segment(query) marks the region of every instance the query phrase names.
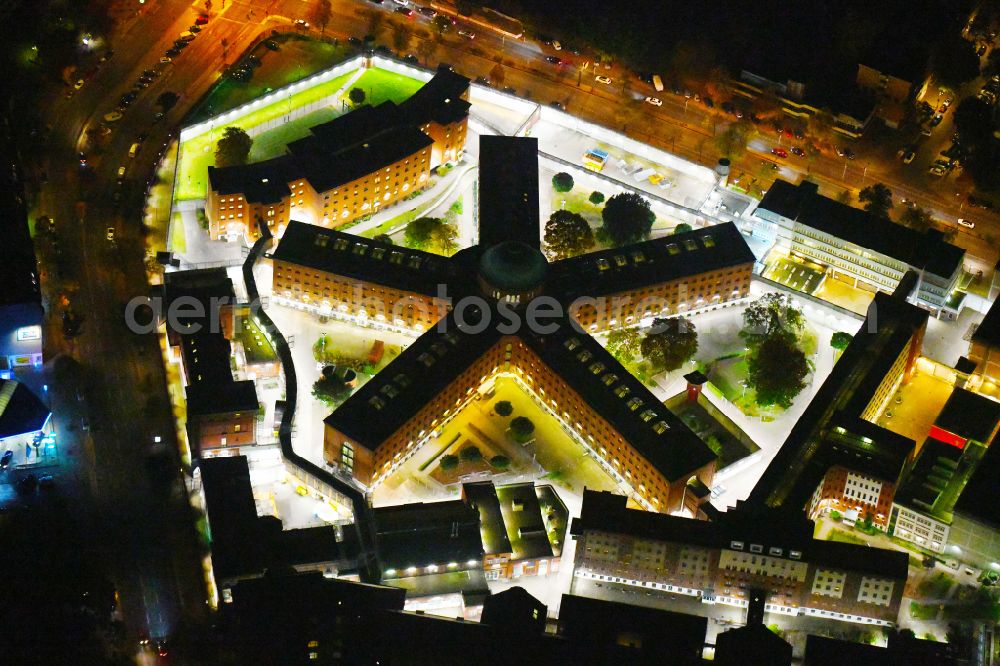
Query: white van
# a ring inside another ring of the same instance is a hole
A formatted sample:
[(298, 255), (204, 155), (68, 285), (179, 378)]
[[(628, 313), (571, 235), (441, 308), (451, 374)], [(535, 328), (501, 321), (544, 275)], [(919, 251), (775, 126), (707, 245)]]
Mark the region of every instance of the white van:
[(657, 74), (652, 74), (652, 82), (654, 87), (657, 92), (661, 92), (664, 90), (663, 83), (661, 77)]
[(129, 157), (134, 158), (140, 150), (140, 142), (136, 142), (131, 145), (129, 152)]

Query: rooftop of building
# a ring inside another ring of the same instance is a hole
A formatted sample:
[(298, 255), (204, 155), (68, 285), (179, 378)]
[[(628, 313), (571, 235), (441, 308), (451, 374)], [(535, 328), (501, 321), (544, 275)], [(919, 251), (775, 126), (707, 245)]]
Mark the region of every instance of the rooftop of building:
[(431, 296), (436, 295), (439, 285), (456, 277), (456, 266), (446, 258), (431, 253), (394, 246), (342, 232), (292, 220), (287, 226), (277, 247), (272, 253), (273, 260), (311, 268), (349, 278)]
[(468, 88), (469, 80), (444, 65), (428, 83), (400, 105), (388, 101), (374, 107), (367, 105), (310, 129), (310, 135), (287, 144), (287, 154), (257, 163), (224, 167), (208, 167), (210, 188), (220, 194), (243, 194), (250, 203), (273, 204), (290, 195), (289, 183), (304, 177), (317, 192), (324, 192), (359, 179), (385, 166), (395, 163), (432, 145), (434, 141), (419, 128), (429, 122), (448, 124), (467, 117), (470, 106), (461, 96)]
[[(860, 428), (858, 420), (886, 373), (917, 331), (927, 323), (927, 311), (907, 303), (904, 292), (894, 295), (876, 293), (869, 314), (831, 372), (794, 425), (789, 434), (751, 493), (750, 500), (765, 502), (772, 506), (795, 505), (808, 485), (810, 494), (825, 470), (820, 471), (811, 460), (821, 448), (816, 444), (835, 419), (845, 427)], [(895, 442), (890, 435), (877, 431), (882, 441)], [(811, 467), (813, 478), (806, 474)]]
[[(590, 530), (631, 535), (637, 537), (712, 548), (731, 549), (732, 541), (741, 542), (747, 552), (753, 544), (761, 545), (763, 553), (843, 570), (847, 569), (860, 573), (876, 575), (895, 580), (905, 580), (907, 576), (908, 557), (905, 553), (851, 544), (812, 539), (813, 525), (802, 513), (800, 506), (792, 510), (775, 509), (743, 503), (721, 515), (718, 522), (709, 522), (627, 508), (626, 497), (604, 492), (585, 490), (580, 517), (573, 520), (572, 534), (578, 535)], [(800, 557), (792, 557), (794, 550)]]
[(479, 521), (479, 512), (461, 500), (443, 501), (444, 502), (416, 503), (374, 508), (374, 516), (380, 560), (384, 571), (392, 569), (402, 573), (410, 567), (422, 568), (432, 564), (438, 565), (452, 561), (462, 563), (472, 560), (481, 561), (484, 554)]
[(554, 553), (546, 528), (533, 481), (500, 486), (496, 490), (503, 516), (508, 539), (512, 547), (513, 559), (517, 560), (553, 557)]
[(4, 245), (3, 259), (0, 263), (0, 307), (17, 304), (40, 304), (41, 300), (37, 263), (34, 246), (29, 230), (28, 213), (25, 203), (25, 195), (16, 150), (10, 135), (8, 122), (5, 116), (0, 123), (0, 202), (0, 232)]
[(537, 247), (520, 241), (509, 240), (487, 247), (480, 256), (479, 267), (479, 277), (488, 284), (508, 294), (519, 294), (533, 290), (542, 285), (548, 272), (548, 263), (545, 257)]
[(489, 595), (484, 599), (481, 620), (482, 624), (495, 625), (522, 633), (543, 633), (547, 619), (547, 607), (520, 586), (513, 586), (496, 594)]
[(212, 551), (212, 562), (216, 580), (223, 581), (258, 575), (263, 571), (264, 555), (260, 541), (257, 537), (259, 524), (250, 478), (247, 456), (204, 458), (199, 463)]
[(803, 180), (798, 186), (778, 178), (762, 199), (758, 207), (858, 246), (872, 250), (938, 276), (949, 278), (962, 266), (964, 250), (943, 240), (939, 232), (921, 233), (890, 221), (872, 217), (866, 212), (818, 194), (817, 184)]
[(895, 493), (894, 502), (918, 511), (946, 524), (950, 524), (953, 518), (953, 512), (960, 495), (986, 453), (987, 447), (971, 442), (961, 449), (928, 437), (924, 443), (917, 457), (905, 474)]
[(490, 247), (506, 241), (518, 241), (539, 249), (541, 233), (538, 192), (538, 154), (537, 139), (485, 135), (480, 137), (480, 150), (479, 157), (480, 173), (489, 174), (490, 178), (481, 178), (479, 186), (479, 228), (480, 246)]
[(27, 386), (15, 380), (8, 380), (0, 379), (0, 440), (14, 436), (36, 432), (43, 428), (50, 415), (50, 410)]
[(993, 440), (967, 481), (954, 507), (954, 512), (1000, 529), (1000, 508), (998, 504), (997, 483), (1000, 478), (1000, 435)]
[(980, 323), (974, 332), (972, 338), (973, 342), (979, 343), (988, 346), (1000, 348), (1000, 298), (993, 302), (984, 318)]
[(750, 264), (755, 261), (754, 255), (734, 223), (725, 223), (709, 227), (663, 237), (619, 248), (592, 252), (552, 264), (552, 284), (569, 298), (580, 296), (601, 296), (717, 270)]
[(205, 416), (217, 414), (250, 413), (255, 413), (261, 408), (256, 391), (255, 382), (251, 380), (241, 380), (224, 383), (217, 383), (209, 381), (194, 382), (186, 387), (187, 411), (188, 416)]
[(956, 386), (933, 424), (939, 428), (963, 438), (983, 443), (988, 442), (993, 438), (1000, 419), (1000, 403), (984, 396)]
[(742, 666), (747, 663), (756, 666), (790, 666), (792, 658), (792, 646), (770, 629), (762, 624), (753, 624), (720, 632), (716, 637), (714, 662), (721, 666)]
[(479, 511), (482, 541), (485, 553), (489, 555), (512, 553), (513, 551), (504, 521), (496, 488), (491, 481), (463, 483), (462, 488), (463, 497), (468, 504)]
[(940, 666), (950, 666), (963, 663), (953, 658), (949, 644), (933, 640), (909, 639), (899, 640), (890, 635), (890, 645), (885, 648), (850, 640), (838, 639), (809, 634), (806, 638), (803, 666), (841, 666), (845, 664), (878, 664), (888, 666), (914, 666), (922, 664)]

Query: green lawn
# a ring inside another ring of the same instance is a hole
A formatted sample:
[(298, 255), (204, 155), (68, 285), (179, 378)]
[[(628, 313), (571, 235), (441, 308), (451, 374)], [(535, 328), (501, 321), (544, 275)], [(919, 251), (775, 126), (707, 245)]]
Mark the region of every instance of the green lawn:
[(184, 231), (184, 225), (180, 213), (174, 213), (171, 219), (170, 229), (171, 241), (171, 251), (177, 253), (182, 253), (186, 252), (186, 243)]
[(938, 611), (938, 605), (921, 604), (914, 602), (910, 602), (910, 617), (914, 619), (923, 620), (931, 620), (936, 619)]
[[(214, 164), (214, 148), (223, 128), (220, 126), (184, 142), (180, 161), (174, 201), (205, 198), (207, 191), (207, 167)], [(332, 94), (341, 88), (356, 72), (349, 72), (330, 81), (296, 93), (250, 112), (240, 118), (231, 121), (226, 124), (248, 129), (283, 116), (289, 109), (309, 104)], [(328, 107), (264, 133), (254, 142), (261, 141), (261, 147), (253, 150), (251, 156), (252, 162), (282, 154), (285, 143), (306, 135), (308, 127), (325, 122), (339, 115), (341, 109)], [(387, 100), (398, 102), (405, 100), (424, 84), (420, 81), (379, 69), (368, 69), (358, 79), (355, 86), (364, 88), (370, 103), (377, 104)]]
[(942, 572), (938, 572), (933, 577), (926, 579), (920, 583), (918, 588), (921, 596), (932, 599), (939, 599), (944, 597), (953, 584), (953, 578)]
[(832, 529), (828, 535), (826, 540), (831, 541), (861, 545), (867, 545), (867, 541), (863, 538), (857, 536), (849, 532), (838, 529)]

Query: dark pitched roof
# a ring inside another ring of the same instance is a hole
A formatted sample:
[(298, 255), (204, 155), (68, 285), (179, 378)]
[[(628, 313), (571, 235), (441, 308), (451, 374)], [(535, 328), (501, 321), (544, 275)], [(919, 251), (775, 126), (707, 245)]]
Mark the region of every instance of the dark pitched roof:
[(242, 412), (256, 412), (260, 407), (253, 380), (240, 380), (221, 384), (209, 381), (196, 382), (186, 386), (187, 406), (187, 413), (191, 416), (204, 416), (214, 414), (226, 414)]
[(969, 478), (954, 507), (955, 512), (992, 526), (1000, 529), (1000, 508), (998, 504), (997, 483), (1000, 478), (1000, 437), (993, 440), (975, 470)]
[(461, 97), (468, 93), (470, 80), (454, 71), (449, 65), (441, 64), (433, 78), (401, 104), (400, 108), (406, 118), (415, 124), (422, 125), (430, 120), (445, 125), (466, 118), (471, 104)]
[(42, 401), (26, 386), (14, 380), (6, 380), (0, 379), (0, 439), (35, 432), (41, 430), (50, 415), (50, 411)]
[(956, 386), (935, 420), (934, 425), (950, 433), (979, 442), (989, 442), (993, 437), (1000, 419), (1000, 403), (981, 395)]
[(210, 187), (221, 195), (236, 194), (243, 194), (249, 203), (271, 204), (277, 203), (290, 194), (288, 183), (302, 176), (297, 164), (286, 154), (269, 160), (249, 164), (224, 167), (208, 166), (208, 176)]
[(209, 528), (213, 567), (216, 579), (222, 581), (259, 575), (263, 570), (263, 551), (258, 537), (259, 523), (250, 479), (249, 466), (246, 456), (206, 458), (199, 462)]
[(506, 553), (512, 553), (512, 548), (508, 536), (495, 486), (490, 480), (481, 482), (463, 483), (462, 488), (463, 496), (468, 504), (479, 511), (482, 537), (484, 549), (487, 555)]
[(292, 220), (287, 227), (277, 247), (272, 253), (273, 259), (332, 273), (346, 277), (428, 295), (435, 295), (439, 286), (457, 275), (455, 265), (446, 258), (427, 252), (392, 246), (346, 233)]
[[(752, 501), (801, 509), (802, 492), (812, 492), (818, 480), (814, 470), (812, 478), (804, 479), (816, 455), (821, 450), (820, 443), (829, 427), (842, 424), (846, 428), (859, 428), (858, 419), (891, 365), (897, 358), (916, 330), (925, 325), (928, 317), (927, 311), (907, 303), (904, 294), (893, 296), (878, 292), (869, 310), (869, 314), (840, 359), (801, 415), (749, 496)], [(894, 449), (903, 448), (889, 436), (877, 431), (878, 437), (892, 443)]]
[(681, 278), (723, 268), (751, 264), (755, 261), (754, 255), (734, 223), (726, 223), (659, 238), (621, 248), (593, 252), (552, 264), (552, 282), (570, 297), (605, 295)]
[(484, 624), (497, 626), (506, 630), (521, 633), (533, 632), (539, 634), (544, 632), (547, 616), (547, 607), (520, 586), (513, 586), (499, 593), (487, 596), (484, 601), (482, 613), (480, 621)]
[(717, 458), (710, 448), (592, 337), (584, 333), (579, 333), (564, 319), (555, 333), (539, 334), (526, 330), (521, 332), (521, 338), (556, 375), (560, 377), (618, 431), (627, 442), (668, 480), (673, 481), (687, 476)]
[(756, 666), (787, 666), (791, 664), (792, 656), (792, 646), (762, 624), (755, 624), (728, 630), (717, 635), (716, 637), (714, 662), (722, 666), (742, 666), (747, 663)]
[(820, 195), (815, 183), (804, 181), (797, 186), (778, 178), (767, 192), (758, 207), (861, 247), (872, 250), (945, 278), (949, 277), (962, 265), (964, 250), (942, 240), (938, 233), (921, 233), (892, 222), (871, 217), (868, 213)]
[(493, 326), (479, 333), (469, 333), (465, 327), (459, 327), (452, 312), (443, 323), (427, 330), (373, 379), (367, 383), (325, 419), (325, 423), (373, 450), (415, 415), (428, 401), (430, 396), (436, 395), (502, 338)]
[(520, 241), (538, 249), (540, 240), (540, 228), (538, 190), (538, 154), (537, 139), (483, 135), (480, 139), (479, 223), (480, 245), (486, 247), (493, 246), (505, 241)]
[(731, 540), (761, 544), (767, 553), (772, 545), (785, 551), (798, 550), (803, 554), (800, 560), (820, 565), (906, 580), (908, 561), (906, 553), (850, 544), (812, 539), (813, 525), (799, 510), (788, 511), (740, 503), (736, 508), (720, 515), (719, 522), (709, 522), (627, 508), (626, 497), (604, 492), (585, 490), (580, 517), (573, 520), (572, 533), (577, 535), (588, 529), (710, 548), (728, 548)]
[(469, 560), (481, 560), (484, 554), (480, 531), (479, 512), (461, 500), (426, 503), (417, 503), (375, 508), (374, 515), (380, 560), (384, 570), (395, 569), (400, 575), (410, 566), (420, 567), (452, 561), (464, 563)]
[(8, 119), (4, 117), (0, 126), (0, 235), (3, 239), (3, 259), (0, 263), (0, 306), (27, 303), (40, 304), (41, 298), (36, 256), (29, 230), (27, 211), (16, 149), (10, 134)]

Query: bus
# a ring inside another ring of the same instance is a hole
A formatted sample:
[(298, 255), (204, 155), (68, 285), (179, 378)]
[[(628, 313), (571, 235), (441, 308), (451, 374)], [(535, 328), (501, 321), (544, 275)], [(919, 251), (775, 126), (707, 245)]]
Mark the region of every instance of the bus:
[(594, 148), (589, 150), (584, 154), (583, 159), (584, 166), (589, 169), (598, 172), (602, 171), (608, 159), (609, 155), (606, 151)]
[(652, 82), (654, 87), (657, 92), (662, 92), (664, 89), (663, 83), (661, 77), (657, 74), (652, 74)]

